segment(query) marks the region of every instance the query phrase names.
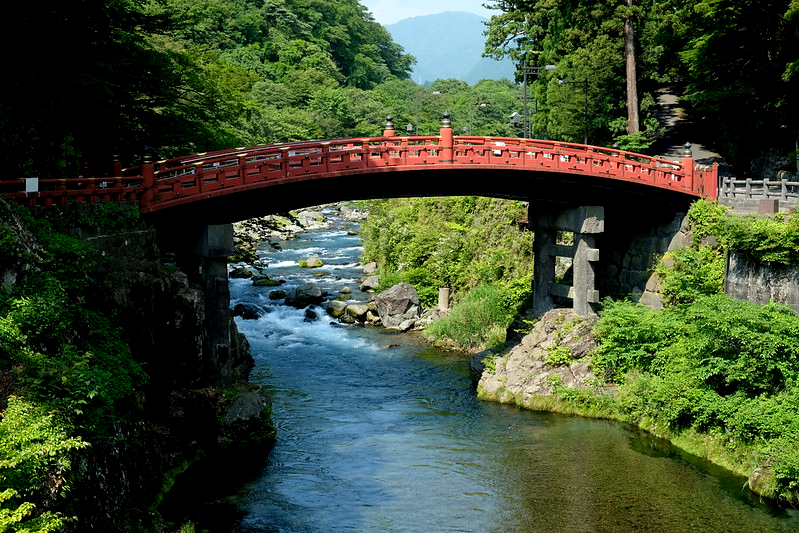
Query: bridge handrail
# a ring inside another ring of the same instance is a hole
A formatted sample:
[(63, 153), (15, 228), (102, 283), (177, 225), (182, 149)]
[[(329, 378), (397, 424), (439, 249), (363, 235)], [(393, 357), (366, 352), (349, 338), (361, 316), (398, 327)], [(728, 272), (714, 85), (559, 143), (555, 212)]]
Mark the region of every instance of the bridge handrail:
[(82, 203), (93, 203), (99, 201), (135, 201), (139, 199), (143, 185), (143, 178), (139, 176), (108, 176), (100, 177), (56, 178), (36, 179), (37, 191), (26, 191), (28, 184), (25, 179), (7, 180), (0, 181), (0, 194), (9, 199), (27, 207), (57, 205), (63, 205), (71, 201)]
[[(511, 137), (445, 136), (442, 128), (442, 135), (405, 137), (393, 135), (332, 140), (307, 141), (245, 147), (194, 154), (116, 170), (121, 176), (62, 180), (40, 180), (38, 193), (21, 193), (22, 180), (1, 182), (3, 194), (31, 204), (57, 201), (62, 203), (74, 198), (79, 201), (139, 198), (145, 212), (187, 202), (195, 195), (220, 195), (232, 188), (258, 187), (276, 180), (297, 180), (315, 174), (374, 172), (382, 168), (390, 170), (411, 170), (420, 166), (445, 165), (478, 168), (490, 165), (536, 171), (551, 171), (611, 178), (677, 190), (699, 196), (717, 197), (716, 168), (707, 170), (694, 166), (691, 159), (675, 161), (614, 149), (565, 142)], [(17, 186), (17, 190), (7, 193), (5, 188)]]
[(799, 201), (799, 177), (794, 177), (786, 172), (774, 178), (753, 179), (749, 178), (739, 179), (729, 176), (723, 176), (720, 180), (719, 197), (734, 199), (738, 198), (749, 199), (776, 199), (790, 201)]

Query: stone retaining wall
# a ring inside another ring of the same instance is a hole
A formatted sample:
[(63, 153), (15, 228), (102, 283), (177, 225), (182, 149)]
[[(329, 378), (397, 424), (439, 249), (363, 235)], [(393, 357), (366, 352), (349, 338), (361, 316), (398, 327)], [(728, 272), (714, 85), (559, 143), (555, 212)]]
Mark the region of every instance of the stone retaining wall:
[(794, 267), (771, 262), (762, 262), (754, 259), (743, 253), (731, 251), (728, 255), (727, 262), (727, 271), (724, 290), (732, 298), (760, 303), (767, 303), (772, 302), (788, 305), (799, 313), (799, 271)]

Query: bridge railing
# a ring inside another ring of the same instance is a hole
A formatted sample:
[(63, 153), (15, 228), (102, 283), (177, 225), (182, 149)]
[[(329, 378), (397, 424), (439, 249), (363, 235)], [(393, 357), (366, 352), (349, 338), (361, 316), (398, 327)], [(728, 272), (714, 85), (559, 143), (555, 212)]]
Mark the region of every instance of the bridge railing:
[(760, 180), (747, 178), (739, 179), (729, 176), (724, 176), (720, 181), (719, 197), (729, 199), (774, 199), (794, 203), (799, 202), (799, 176), (793, 176), (783, 171), (773, 179), (765, 178)]
[(143, 185), (143, 178), (139, 176), (122, 177), (118, 176), (108, 177), (84, 177), (64, 179), (44, 179), (32, 178), (0, 181), (0, 193), (6, 198), (20, 205), (27, 207), (58, 205), (65, 205), (71, 202), (82, 203), (95, 203), (107, 201), (135, 201), (140, 199)]
[[(267, 182), (276, 184), (302, 180), (314, 175), (350, 174), (388, 170), (410, 170), (423, 166), (456, 165), (463, 168), (514, 167), (531, 171), (547, 171), (610, 178), (660, 187), (715, 199), (717, 194), (717, 168), (703, 169), (695, 167), (691, 158), (677, 162), (618, 150), (554, 141), (500, 137), (452, 136), (450, 130), (442, 129), (442, 135), (399, 137), (392, 134), (376, 137), (303, 142), (238, 148), (205, 153), (159, 161), (116, 171), (120, 176), (97, 178), (79, 178), (71, 180), (40, 180), (38, 192), (25, 192), (22, 180), (0, 183), (4, 194), (28, 206), (74, 201), (91, 202), (107, 200), (139, 199), (144, 213), (208, 197), (225, 194), (231, 189), (244, 190), (263, 186)], [(18, 188), (7, 192), (5, 187)]]
[(619, 150), (569, 143), (528, 139), (504, 138), (456, 137), (455, 161), (470, 164), (496, 164), (518, 166), (536, 170), (550, 170), (578, 174), (587, 174), (646, 184), (669, 189), (674, 189), (700, 196), (715, 198), (717, 183), (717, 169), (694, 167), (692, 159), (688, 158), (678, 162)]

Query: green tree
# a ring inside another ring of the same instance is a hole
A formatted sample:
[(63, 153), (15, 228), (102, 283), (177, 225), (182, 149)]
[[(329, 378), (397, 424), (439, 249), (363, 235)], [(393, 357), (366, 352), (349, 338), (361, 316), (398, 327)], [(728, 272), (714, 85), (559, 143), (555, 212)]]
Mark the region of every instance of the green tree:
[(696, 16), (690, 30), (690, 43), (681, 55), (689, 70), (686, 98), (693, 105), (699, 122), (712, 127), (712, 133), (719, 147), (732, 163), (744, 171), (753, 157), (765, 147), (775, 147), (787, 152), (792, 150), (799, 133), (799, 104), (794, 96), (799, 93), (799, 78), (795, 74), (799, 53), (799, 20), (796, 3), (783, 0), (772, 2), (753, 2), (741, 0), (708, 0), (695, 3)]

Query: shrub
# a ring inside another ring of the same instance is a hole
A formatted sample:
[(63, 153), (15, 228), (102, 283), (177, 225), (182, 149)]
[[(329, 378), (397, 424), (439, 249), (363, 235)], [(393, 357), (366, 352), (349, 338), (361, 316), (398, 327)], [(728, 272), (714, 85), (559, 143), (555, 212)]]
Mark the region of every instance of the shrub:
[(699, 296), (692, 302), (657, 311), (647, 309), (637, 303), (605, 301), (595, 331), (599, 344), (594, 355), (595, 370), (604, 372), (607, 379), (618, 384), (614, 398), (614, 408), (620, 419), (671, 434), (691, 431), (706, 435), (719, 435), (727, 450), (738, 451), (743, 474), (749, 474), (753, 464), (771, 466), (769, 491), (775, 495), (795, 502), (799, 496), (799, 420), (795, 417), (799, 406), (799, 317), (789, 308), (773, 304), (765, 305), (733, 300), (725, 295)]
[(464, 300), (454, 307), (450, 314), (430, 324), (425, 333), (435, 340), (449, 339), (453, 341), (459, 346), (466, 349), (476, 349), (494, 346), (501, 344), (505, 341), (507, 328), (514, 315), (505, 306), (506, 294), (501, 289), (493, 285), (484, 284), (469, 293)]
[(88, 446), (80, 437), (70, 437), (68, 427), (53, 414), (39, 406), (11, 396), (0, 425), (0, 480), (5, 489), (0, 495), (0, 531), (33, 531), (43, 533), (59, 530), (68, 522), (59, 514), (48, 512), (37, 512), (31, 500), (48, 501), (69, 489), (67, 473), (71, 466), (70, 451)]

